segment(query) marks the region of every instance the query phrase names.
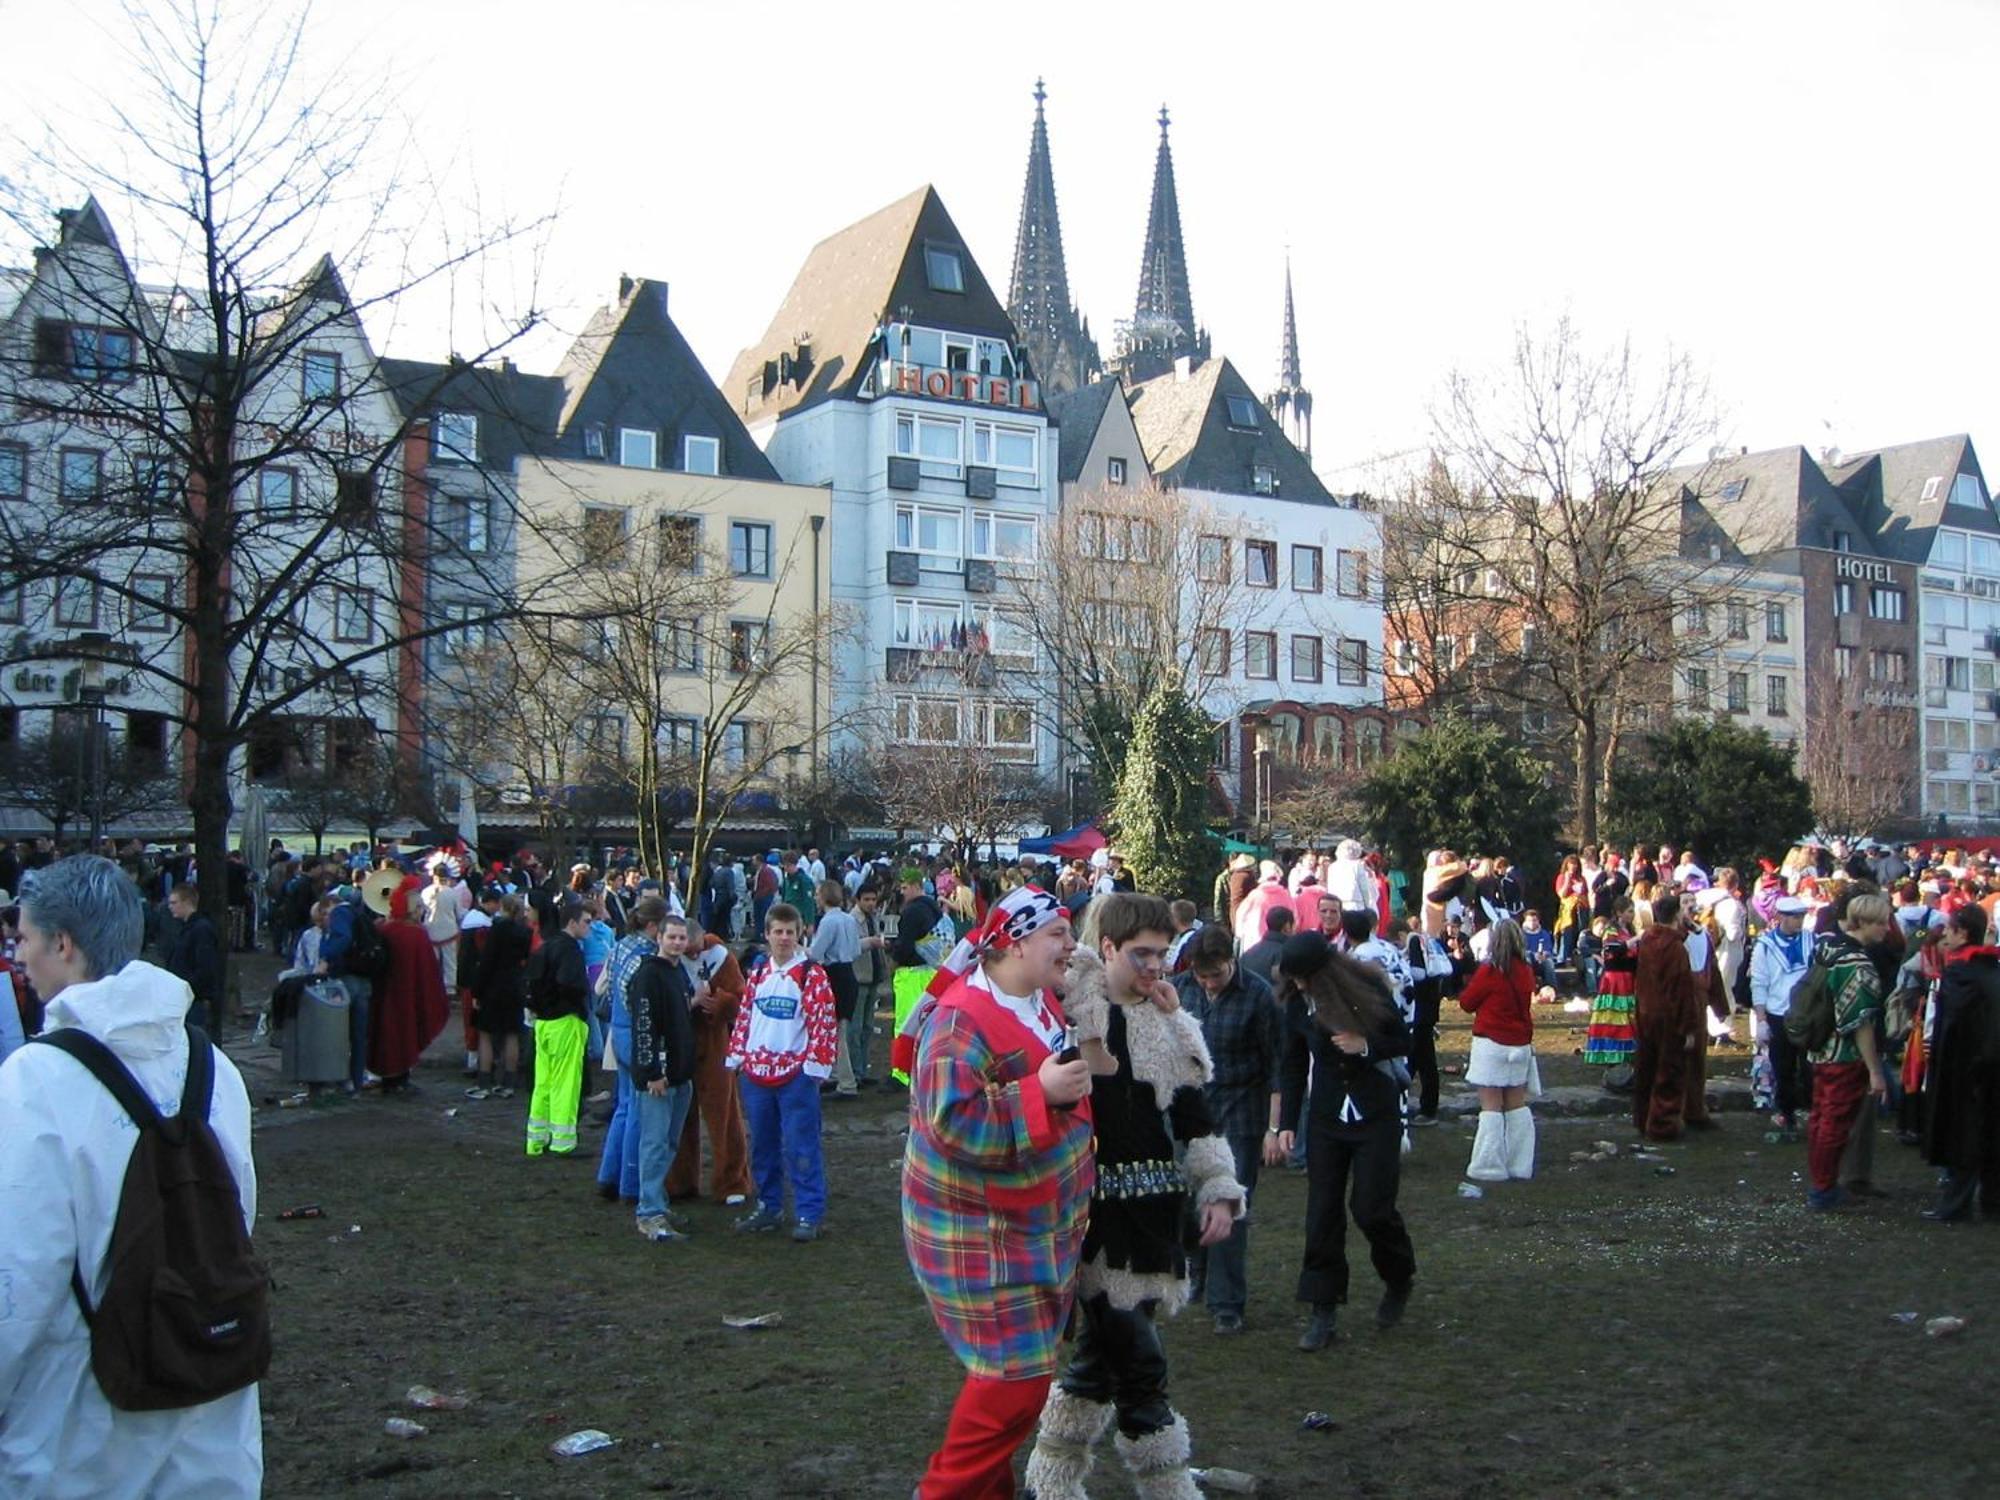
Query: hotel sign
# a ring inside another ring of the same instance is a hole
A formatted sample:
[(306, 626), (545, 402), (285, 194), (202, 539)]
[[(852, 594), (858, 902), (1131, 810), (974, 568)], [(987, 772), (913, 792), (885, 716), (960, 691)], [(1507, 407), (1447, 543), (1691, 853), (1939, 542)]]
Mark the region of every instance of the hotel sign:
[(878, 387), (885, 394), (902, 394), (1028, 411), (1040, 411), (1038, 382), (930, 367), (886, 359), (881, 365)]
[(1836, 559), (1836, 578), (1855, 579), (1871, 582), (1888, 583), (1893, 581), (1892, 567), (1889, 563), (1842, 554)]
[(1993, 578), (1976, 576), (1959, 579), (1924, 573), (1922, 580), (1924, 588), (1943, 591), (1960, 592), (1983, 598), (2000, 598), (2000, 581)]

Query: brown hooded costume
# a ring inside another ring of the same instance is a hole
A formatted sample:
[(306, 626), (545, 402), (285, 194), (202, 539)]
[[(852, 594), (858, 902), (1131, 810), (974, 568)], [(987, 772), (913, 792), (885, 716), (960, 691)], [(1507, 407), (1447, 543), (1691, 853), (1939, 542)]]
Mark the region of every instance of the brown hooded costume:
[(1699, 1039), (1703, 1029), (1701, 997), (1686, 949), (1684, 931), (1678, 923), (1655, 923), (1638, 939), (1635, 950), (1635, 1027), (1638, 1045), (1634, 1056), (1633, 1113), (1635, 1129), (1652, 1140), (1675, 1140), (1681, 1133), (1689, 1085), (1694, 1071), (1689, 1036)]

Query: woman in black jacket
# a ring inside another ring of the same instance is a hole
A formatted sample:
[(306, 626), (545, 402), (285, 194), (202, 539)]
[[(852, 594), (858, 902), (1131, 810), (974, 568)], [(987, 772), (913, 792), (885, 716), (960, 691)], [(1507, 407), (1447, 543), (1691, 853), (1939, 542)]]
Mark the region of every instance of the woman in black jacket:
[[(533, 947), (533, 933), (528, 924), (526, 902), (517, 894), (502, 897), (499, 914), (484, 937), (478, 974), (473, 984), (475, 1029), (478, 1037), (478, 1081), (466, 1094), (473, 1099), (513, 1097), (520, 1060), (520, 1041), (527, 995), (527, 966)], [(495, 1084), (495, 1051), (500, 1053), (500, 1080)]]
[(1416, 1271), (1413, 1246), (1396, 1206), (1401, 1160), (1401, 1106), (1411, 1037), (1384, 971), (1332, 949), (1322, 934), (1310, 931), (1289, 939), (1279, 962), (1286, 1017), (1286, 1046), (1281, 1071), (1280, 1130), (1267, 1140), (1266, 1162), (1275, 1164), (1289, 1154), (1303, 1117), (1306, 1134), (1308, 1183), (1305, 1248), (1297, 1295), (1313, 1309), (1299, 1348), (1314, 1353), (1333, 1341), (1336, 1307), (1347, 1300), (1349, 1270), (1345, 1252), (1346, 1206), (1369, 1243), (1372, 1263), (1386, 1285), (1376, 1322), (1385, 1329), (1400, 1321)]

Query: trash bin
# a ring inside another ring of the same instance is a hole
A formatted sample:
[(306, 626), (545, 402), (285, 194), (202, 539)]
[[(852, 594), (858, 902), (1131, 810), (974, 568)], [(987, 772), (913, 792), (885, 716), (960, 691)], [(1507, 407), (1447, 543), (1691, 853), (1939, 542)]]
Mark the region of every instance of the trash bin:
[(283, 1028), (282, 1059), (286, 1079), (301, 1083), (338, 1083), (349, 1077), (350, 1043), (350, 999), (344, 983), (329, 978), (308, 985), (300, 995), (292, 1021)]

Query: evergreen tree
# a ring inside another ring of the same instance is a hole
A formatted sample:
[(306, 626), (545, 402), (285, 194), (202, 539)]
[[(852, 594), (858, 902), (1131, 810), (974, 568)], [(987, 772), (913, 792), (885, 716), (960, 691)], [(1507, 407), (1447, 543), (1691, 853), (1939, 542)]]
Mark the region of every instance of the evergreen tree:
[(1663, 732), (1647, 736), (1640, 756), (1618, 768), (1614, 774), (1607, 820), (1617, 842), (1692, 848), (1707, 867), (1734, 865), (1742, 872), (1761, 854), (1774, 858), (1813, 829), (1811, 790), (1794, 767), (1790, 748), (1773, 741), (1762, 728), (1747, 728), (1724, 719), (1680, 719)]
[(1154, 687), (1137, 712), (1111, 817), (1119, 851), (1124, 855), (1138, 889), (1170, 899), (1205, 895), (1210, 889), (1220, 854), (1219, 842), (1207, 825), (1208, 769), (1212, 756), (1214, 725), (1185, 691), (1164, 684)]
[(1403, 743), (1364, 780), (1357, 794), (1370, 837), (1385, 848), (1396, 865), (1412, 873), (1421, 871), (1427, 851), (1447, 847), (1465, 855), (1504, 855), (1533, 873), (1550, 867), (1558, 829), (1555, 797), (1545, 765), (1530, 751), (1500, 730), (1448, 713)]

